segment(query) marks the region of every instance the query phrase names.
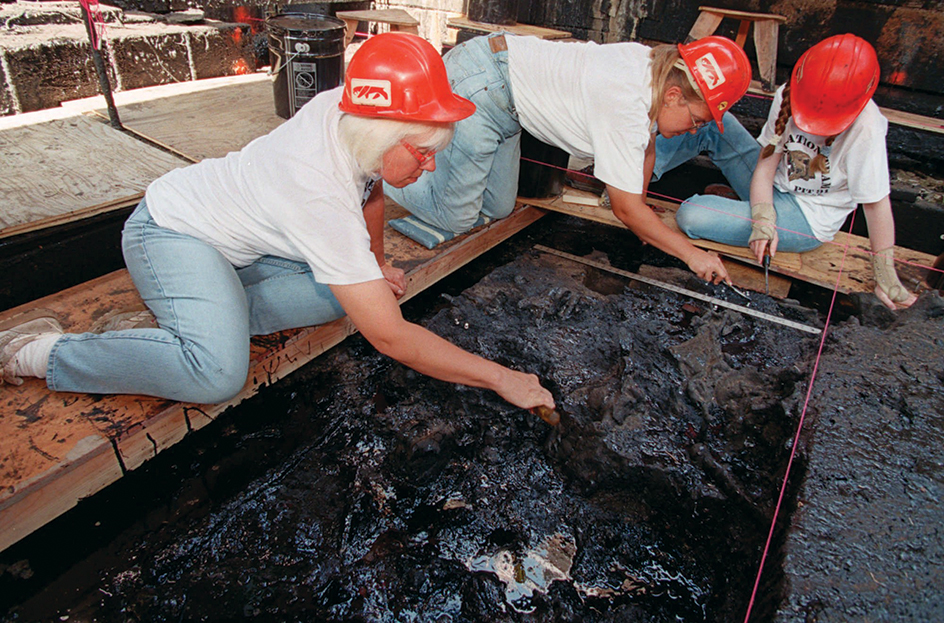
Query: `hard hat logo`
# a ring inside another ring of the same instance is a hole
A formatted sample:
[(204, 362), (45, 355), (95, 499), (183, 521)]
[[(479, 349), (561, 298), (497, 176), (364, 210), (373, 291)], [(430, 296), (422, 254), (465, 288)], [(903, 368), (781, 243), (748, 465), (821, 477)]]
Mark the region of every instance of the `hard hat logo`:
[(694, 68), (701, 76), (705, 84), (709, 90), (713, 91), (725, 82), (725, 76), (713, 54), (708, 53), (695, 60), (693, 64)]
[(351, 103), (358, 105), (381, 107), (390, 107), (392, 102), (391, 91), (391, 84), (389, 80), (380, 80), (351, 78)]

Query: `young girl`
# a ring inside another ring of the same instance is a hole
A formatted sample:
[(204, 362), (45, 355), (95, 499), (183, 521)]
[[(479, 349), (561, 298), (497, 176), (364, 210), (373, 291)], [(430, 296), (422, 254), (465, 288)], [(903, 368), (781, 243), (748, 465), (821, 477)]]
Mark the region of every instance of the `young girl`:
[(427, 223), (453, 233), (469, 230), (481, 214), (497, 219), (511, 213), (517, 198), (521, 128), (575, 156), (595, 159), (595, 175), (605, 183), (614, 214), (644, 241), (683, 260), (698, 276), (717, 283), (728, 276), (718, 256), (694, 247), (687, 238), (668, 228), (645, 203), (646, 189), (656, 163), (655, 136), (674, 137), (697, 131), (714, 120), (723, 132), (722, 116), (747, 90), (752, 72), (745, 53), (731, 40), (713, 35), (686, 45), (666, 45), (653, 48), (634, 43), (553, 42), (537, 38), (498, 34), (469, 40), (448, 52), (444, 59), (453, 89), (476, 104), (478, 113), (458, 124), (454, 141), (438, 155), (437, 169), (406, 189), (387, 189), (388, 195)]
[(851, 34), (833, 36), (805, 51), (795, 66), (790, 82), (777, 91), (768, 119), (757, 142), (764, 146), (753, 172), (748, 203), (714, 196), (696, 195), (683, 204), (677, 214), (678, 227), (691, 238), (703, 238), (737, 246), (750, 246), (758, 261), (779, 251), (806, 252), (832, 240), (850, 212), (861, 202), (867, 219), (877, 297), (890, 309), (910, 306), (917, 298), (899, 282), (893, 259), (894, 232), (885, 141), (887, 121), (871, 98), (879, 82), (879, 64), (872, 45)]
[(515, 371), (467, 352), (403, 318), (396, 300), (407, 287), (403, 272), (384, 263), (382, 185), (406, 186), (435, 167), (434, 152), (450, 141), (454, 122), (473, 114), (475, 105), (451, 92), (440, 55), (426, 40), (402, 33), (388, 33), (365, 42), (349, 63), (344, 86), (319, 94), (277, 129), (234, 153), (173, 171), (153, 182), (125, 226), (122, 239), (124, 257), (135, 285), (153, 316), (127, 319), (126, 330), (64, 335), (55, 317), (40, 317), (0, 332), (0, 382), (20, 384), (24, 375), (45, 378), (48, 388), (59, 391), (145, 394), (189, 402), (218, 403), (233, 397), (245, 385), (249, 362), (250, 336), (324, 323), (346, 314), (360, 332), (381, 352), (421, 372), (446, 381), (491, 389), (521, 408), (555, 407), (552, 397), (534, 375)]

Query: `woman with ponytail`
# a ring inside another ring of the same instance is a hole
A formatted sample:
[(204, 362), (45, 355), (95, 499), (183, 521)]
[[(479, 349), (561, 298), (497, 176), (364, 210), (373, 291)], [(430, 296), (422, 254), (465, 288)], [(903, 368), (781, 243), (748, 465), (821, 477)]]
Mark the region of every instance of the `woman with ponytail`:
[(832, 240), (850, 213), (862, 203), (869, 230), (876, 295), (890, 310), (911, 306), (916, 297), (899, 282), (893, 260), (894, 231), (885, 140), (888, 122), (871, 99), (879, 82), (879, 65), (873, 46), (851, 34), (832, 36), (809, 49), (796, 63), (790, 82), (777, 90), (769, 117), (757, 141), (762, 146), (751, 180), (748, 203), (715, 196), (697, 195), (684, 202), (677, 214), (679, 228), (691, 238), (702, 238), (737, 246), (749, 246), (759, 262), (779, 251), (806, 252)]

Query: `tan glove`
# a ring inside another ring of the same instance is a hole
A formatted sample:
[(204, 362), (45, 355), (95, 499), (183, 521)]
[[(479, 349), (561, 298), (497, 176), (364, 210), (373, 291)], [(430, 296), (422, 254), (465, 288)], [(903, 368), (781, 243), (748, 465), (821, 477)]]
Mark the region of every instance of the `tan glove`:
[(751, 235), (749, 239), (749, 243), (758, 240), (771, 240), (774, 238), (776, 221), (776, 212), (772, 203), (765, 202), (753, 204), (751, 208), (753, 222)]
[(875, 278), (877, 285), (888, 295), (889, 299), (896, 303), (901, 303), (908, 300), (912, 295), (903, 285), (900, 281), (894, 265), (894, 254), (893, 247), (889, 247), (874, 253), (871, 259)]

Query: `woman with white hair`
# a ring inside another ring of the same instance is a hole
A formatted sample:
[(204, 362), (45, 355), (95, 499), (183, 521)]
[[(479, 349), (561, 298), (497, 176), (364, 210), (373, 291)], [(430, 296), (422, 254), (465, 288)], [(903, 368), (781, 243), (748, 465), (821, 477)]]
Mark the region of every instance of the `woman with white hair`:
[(383, 248), (384, 184), (402, 189), (435, 168), (435, 152), (451, 141), (455, 122), (474, 113), (474, 104), (452, 93), (441, 58), (429, 43), (413, 35), (391, 32), (366, 41), (349, 63), (344, 86), (319, 94), (281, 126), (238, 151), (165, 174), (149, 186), (144, 199), (124, 226), (122, 245), (127, 268), (150, 313), (117, 317), (99, 333), (64, 334), (56, 318), (48, 313), (0, 332), (0, 366), (3, 383), (22, 383), (21, 376), (45, 377), (49, 389), (60, 391), (145, 394), (187, 402), (218, 403), (235, 396), (247, 381), (250, 336), (328, 322), (346, 314), (364, 337), (381, 352), (425, 374), (447, 381), (491, 389), (521, 408), (554, 407), (553, 398), (534, 375), (517, 372), (467, 352), (403, 318), (396, 300), (406, 289), (404, 272), (385, 263)]

